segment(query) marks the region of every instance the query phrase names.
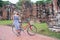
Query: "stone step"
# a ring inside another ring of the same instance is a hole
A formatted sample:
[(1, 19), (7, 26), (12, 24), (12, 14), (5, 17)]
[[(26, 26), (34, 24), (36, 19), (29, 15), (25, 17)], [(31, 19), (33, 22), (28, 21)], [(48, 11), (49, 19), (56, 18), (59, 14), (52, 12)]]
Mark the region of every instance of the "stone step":
[(60, 29), (50, 28), (48, 29), (51, 30), (55, 32), (60, 32)]
[(53, 26), (53, 28), (58, 29), (60, 29), (60, 27), (58, 26)]

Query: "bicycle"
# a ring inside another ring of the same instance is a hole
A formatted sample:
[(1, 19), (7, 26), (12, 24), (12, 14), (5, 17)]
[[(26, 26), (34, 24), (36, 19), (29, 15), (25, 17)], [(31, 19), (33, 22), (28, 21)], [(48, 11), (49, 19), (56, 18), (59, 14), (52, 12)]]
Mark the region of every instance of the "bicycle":
[[(28, 35), (32, 36), (35, 35), (37, 33), (37, 28), (34, 25), (31, 25), (30, 23), (27, 23), (26, 28), (25, 29), (24, 28), (22, 28), (22, 24), (24, 24), (21, 22), (20, 32), (25, 30), (27, 31)], [(13, 31), (13, 33), (15, 33), (16, 34), (16, 32), (14, 26), (12, 26), (12, 31)], [(26, 30), (27, 29), (27, 30)]]

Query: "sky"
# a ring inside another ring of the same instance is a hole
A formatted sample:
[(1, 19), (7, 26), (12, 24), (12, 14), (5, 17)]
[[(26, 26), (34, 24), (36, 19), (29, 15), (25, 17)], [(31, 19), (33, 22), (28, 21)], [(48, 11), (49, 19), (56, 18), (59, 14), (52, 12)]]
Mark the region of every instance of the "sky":
[[(2, 0), (5, 1), (10, 1), (10, 2), (15, 4), (15, 3), (19, 1), (17, 0)], [(37, 0), (30, 0), (33, 2), (39, 1)]]

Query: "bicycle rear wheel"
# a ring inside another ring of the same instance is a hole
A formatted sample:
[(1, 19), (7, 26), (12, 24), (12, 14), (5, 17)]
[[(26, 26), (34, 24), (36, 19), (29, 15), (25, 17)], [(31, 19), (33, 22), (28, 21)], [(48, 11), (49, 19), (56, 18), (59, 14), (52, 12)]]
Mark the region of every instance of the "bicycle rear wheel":
[(24, 31), (21, 26), (19, 30), (20, 32), (20, 33), (17, 33), (14, 25), (12, 25), (12, 32), (17, 36), (22, 35), (20, 34), (21, 32), (21, 31), (25, 32)]
[(27, 33), (31, 36), (35, 35), (37, 31), (37, 28), (33, 25), (31, 25), (31, 26), (27, 28)]

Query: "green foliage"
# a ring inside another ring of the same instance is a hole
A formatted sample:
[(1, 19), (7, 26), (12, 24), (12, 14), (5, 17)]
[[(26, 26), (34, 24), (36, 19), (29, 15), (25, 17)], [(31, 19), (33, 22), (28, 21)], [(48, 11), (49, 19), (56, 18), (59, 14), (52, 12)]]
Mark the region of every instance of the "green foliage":
[(0, 7), (4, 6), (3, 5), (3, 1), (1, 0), (0, 1)]
[(3, 5), (7, 5), (11, 3), (8, 1), (3, 1)]
[(12, 21), (10, 20), (0, 20), (0, 25), (5, 25), (12, 24)]
[(1, 1), (3, 0), (0, 0)]
[(0, 7), (4, 6), (2, 5), (7, 5), (11, 3), (8, 1), (4, 1), (0, 0)]
[(22, 5), (22, 1), (20, 1), (16, 3), (16, 5), (21, 6)]
[(40, 0), (35, 3), (41, 4), (50, 3), (52, 3), (52, 0)]
[(20, 1), (16, 3), (16, 8), (19, 9), (20, 9), (22, 5), (22, 1)]
[[(17, 9), (21, 9), (21, 7), (23, 3), (23, 1), (22, 0), (18, 0), (20, 1), (16, 3), (16, 7)], [(28, 3), (32, 1), (31, 0), (23, 0), (27, 2), (28, 1)]]
[(52, 0), (46, 0), (46, 3), (52, 3)]
[(23, 1), (32, 1), (30, 0), (19, 0), (20, 2)]
[(44, 4), (44, 2), (42, 1), (37, 1), (36, 4)]

